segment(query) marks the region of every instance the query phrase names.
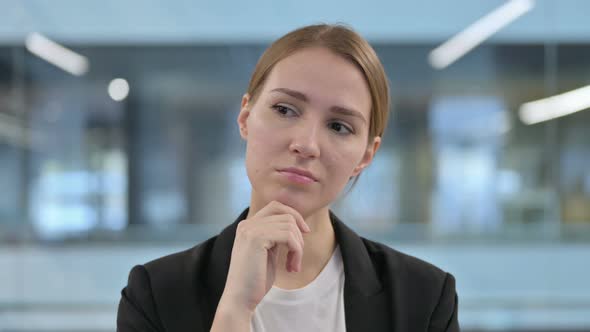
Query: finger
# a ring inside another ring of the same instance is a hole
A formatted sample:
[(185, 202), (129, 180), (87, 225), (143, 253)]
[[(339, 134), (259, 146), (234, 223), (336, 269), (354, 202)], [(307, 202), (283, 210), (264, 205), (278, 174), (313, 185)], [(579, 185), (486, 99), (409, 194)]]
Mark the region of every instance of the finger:
[(297, 267), (295, 266), (294, 268), (293, 254), (294, 256), (293, 252), (288, 252), (287, 255), (286, 264), (286, 268), (288, 272), (297, 271)]
[(302, 234), (302, 232), (299, 227), (294, 217), (290, 214), (285, 214), (283, 219), (282, 221), (287, 230), (288, 230), (294, 233), (300, 242), (302, 247), (304, 246), (304, 240)]
[(301, 247), (304, 248), (305, 243), (301, 231), (296, 223), (295, 223), (293, 219), (288, 225), (292, 233), (296, 234), (296, 235), (299, 240), (301, 244)]
[(288, 250), (286, 263), (286, 267), (287, 271), (292, 272), (296, 272), (300, 271), (302, 259), (303, 252), (302, 248), (293, 233), (289, 231), (282, 231), (281, 236), (284, 244), (288, 245)]
[(291, 271), (289, 272), (300, 272), (302, 268), (302, 262), (301, 260), (297, 261), (294, 252), (288, 252), (287, 257), (287, 265), (290, 265), (291, 267)]
[(304, 240), (298, 225), (294, 216), (290, 214), (282, 214), (280, 215), (274, 215), (262, 218), (256, 223), (254, 227), (260, 227), (267, 230), (274, 227), (278, 227), (278, 229), (290, 231), (294, 233), (299, 240), (303, 248)]
[(287, 212), (295, 217), (298, 225), (300, 227), (301, 231), (307, 233), (311, 232), (310, 228), (307, 224), (304, 219), (298, 211), (291, 207), (277, 201), (273, 201), (268, 205), (272, 206), (270, 208), (273, 212), (275, 208), (276, 209)]

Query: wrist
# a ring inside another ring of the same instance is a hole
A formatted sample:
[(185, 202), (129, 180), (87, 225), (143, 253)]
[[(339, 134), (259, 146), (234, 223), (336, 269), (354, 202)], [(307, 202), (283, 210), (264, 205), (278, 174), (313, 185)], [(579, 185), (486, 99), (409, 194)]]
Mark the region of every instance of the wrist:
[(220, 299), (219, 304), (232, 309), (233, 310), (237, 310), (240, 312), (247, 313), (253, 315), (258, 303), (253, 300), (251, 295), (245, 290), (239, 289), (230, 289), (226, 287), (223, 292)]
[(230, 301), (224, 300), (222, 299), (218, 304), (211, 330), (211, 332), (231, 331), (238, 332), (243, 332), (250, 331), (250, 324), (253, 312), (243, 307), (236, 305)]
[(230, 315), (244, 321), (250, 321), (250, 320), (254, 314), (254, 308), (250, 308), (248, 305), (242, 304), (238, 300), (231, 299), (223, 295), (220, 300), (216, 311), (225, 316)]

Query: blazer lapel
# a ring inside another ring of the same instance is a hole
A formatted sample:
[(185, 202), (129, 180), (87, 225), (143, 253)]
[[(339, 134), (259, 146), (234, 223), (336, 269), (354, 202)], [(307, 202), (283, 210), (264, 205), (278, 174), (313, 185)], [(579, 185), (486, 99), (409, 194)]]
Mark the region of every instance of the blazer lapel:
[(336, 239), (340, 246), (344, 267), (345, 278), (344, 295), (345, 316), (347, 332), (376, 331), (395, 331), (391, 325), (392, 319), (387, 295), (379, 278), (365, 245), (359, 236), (342, 222), (330, 210), (330, 216), (335, 233)]
[(206, 322), (207, 332), (211, 328), (217, 307), (224, 290), (229, 270), (232, 250), (238, 223), (247, 217), (249, 208), (246, 208), (235, 221), (224, 229), (218, 236), (211, 251), (210, 258), (210, 262), (207, 275), (208, 308), (206, 314)]

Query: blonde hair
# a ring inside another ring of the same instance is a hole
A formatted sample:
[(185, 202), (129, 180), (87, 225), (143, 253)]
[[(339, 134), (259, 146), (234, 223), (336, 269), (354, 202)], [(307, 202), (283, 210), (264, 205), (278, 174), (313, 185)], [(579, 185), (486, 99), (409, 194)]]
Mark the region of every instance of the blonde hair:
[[(368, 85), (371, 97), (371, 106), (368, 138), (370, 143), (375, 136), (382, 137), (388, 121), (390, 104), (389, 84), (383, 66), (374, 50), (364, 38), (350, 28), (340, 24), (331, 25), (327, 24), (317, 24), (303, 27), (290, 32), (273, 42), (263, 54), (258, 61), (250, 80), (247, 91), (250, 97), (250, 103), (254, 104), (261, 91), (264, 84), (271, 71), (278, 62), (296, 52), (309, 47), (324, 47), (348, 60), (361, 71)], [(353, 186), (359, 178), (356, 176)]]

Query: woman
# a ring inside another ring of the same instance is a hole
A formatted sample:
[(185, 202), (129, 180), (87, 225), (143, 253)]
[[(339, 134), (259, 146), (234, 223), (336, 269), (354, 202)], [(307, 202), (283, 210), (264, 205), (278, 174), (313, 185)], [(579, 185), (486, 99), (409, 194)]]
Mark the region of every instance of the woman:
[(246, 167), (252, 190), (250, 205), (235, 221), (218, 235), (188, 250), (132, 268), (127, 287), (123, 289), (117, 319), (118, 331), (399, 331), (459, 331), (457, 319), (457, 301), (454, 278), (434, 266), (358, 236), (328, 209), (351, 179), (356, 179), (371, 162), (380, 145), (389, 112), (389, 89), (383, 67), (371, 46), (351, 29), (337, 25), (313, 25), (293, 31), (273, 43), (260, 58), (243, 99), (237, 120), (241, 137), (247, 142)]

